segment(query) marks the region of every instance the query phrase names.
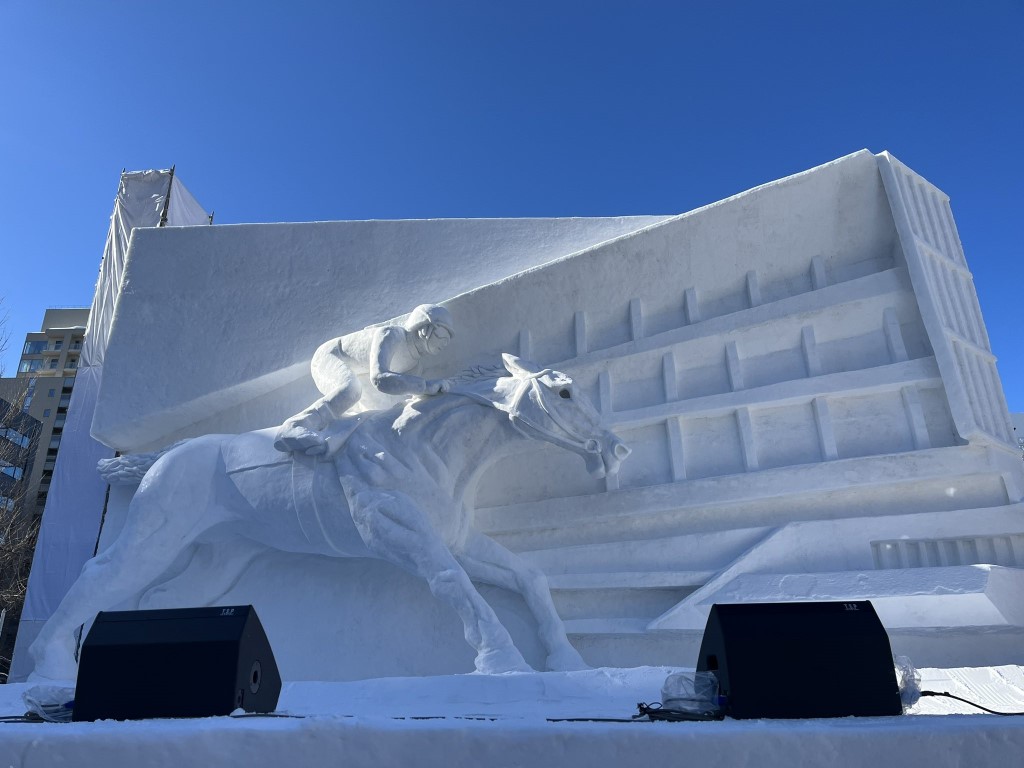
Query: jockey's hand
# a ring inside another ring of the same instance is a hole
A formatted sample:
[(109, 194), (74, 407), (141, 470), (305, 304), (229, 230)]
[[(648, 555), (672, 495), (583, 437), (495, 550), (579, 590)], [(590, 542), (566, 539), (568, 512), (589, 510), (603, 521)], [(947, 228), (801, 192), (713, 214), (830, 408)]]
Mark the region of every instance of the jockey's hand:
[(443, 394), (449, 392), (451, 388), (451, 382), (447, 379), (439, 379), (435, 380), (427, 380), (425, 387), (425, 394), (430, 395)]
[(284, 426), (279, 430), (275, 440), (274, 446), (277, 450), (288, 453), (290, 452), (303, 453), (310, 456), (324, 454), (327, 450), (327, 443), (324, 437), (302, 425), (286, 422)]

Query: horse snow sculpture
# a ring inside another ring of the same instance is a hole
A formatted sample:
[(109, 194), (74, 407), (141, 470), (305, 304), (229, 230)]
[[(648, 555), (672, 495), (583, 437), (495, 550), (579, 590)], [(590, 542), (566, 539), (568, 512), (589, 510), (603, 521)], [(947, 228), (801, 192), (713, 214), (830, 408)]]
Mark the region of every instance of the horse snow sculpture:
[[(598, 477), (615, 472), (630, 450), (613, 433), (600, 427), (598, 415), (566, 375), (504, 354), (506, 374), (459, 382), (449, 395), (416, 399), (389, 409), (342, 418), (331, 427), (326, 456), (285, 455), (273, 448), (274, 428), (238, 435), (210, 435), (186, 441), (142, 462), (134, 471), (145, 473), (129, 507), (126, 523), (114, 543), (87, 565), (31, 648), (37, 678), (70, 679), (76, 677), (74, 631), (98, 612), (140, 598), (191, 547), (232, 536), (246, 537), (264, 546), (289, 552), (384, 559), (424, 579), (435, 596), (451, 605), (464, 623), (465, 639), (476, 649), (475, 668), (484, 674), (530, 669), (493, 611), (474, 588), (471, 578), (520, 592), (537, 620), (549, 670), (569, 670), (586, 666), (567, 639), (543, 574), (491, 539), (471, 529), (471, 505), (481, 471), (520, 440), (538, 439), (583, 456), (589, 472)], [(119, 457), (100, 468), (112, 483), (132, 471), (133, 457)], [(205, 597), (211, 604), (219, 595)]]

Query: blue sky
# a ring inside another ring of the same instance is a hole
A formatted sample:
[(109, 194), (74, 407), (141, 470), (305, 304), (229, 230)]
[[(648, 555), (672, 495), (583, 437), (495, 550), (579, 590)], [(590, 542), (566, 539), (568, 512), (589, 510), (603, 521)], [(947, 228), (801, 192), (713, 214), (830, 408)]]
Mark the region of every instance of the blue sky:
[(1020, 232), (1024, 197), (1024, 1), (971, 3), (820, 0), (765, 2), (582, 2), (534, 1), (197, 2), (151, 3), (0, 0), (0, 288), (13, 341), (2, 363), (13, 373), (24, 332), (37, 330), (46, 307), (89, 304), (120, 170), (176, 166), (180, 178), (219, 223), (379, 218), (581, 216), (680, 213), (861, 149), (888, 150), (949, 194), (1012, 411), (1024, 411), (1024, 363), (1017, 331), (1024, 281)]

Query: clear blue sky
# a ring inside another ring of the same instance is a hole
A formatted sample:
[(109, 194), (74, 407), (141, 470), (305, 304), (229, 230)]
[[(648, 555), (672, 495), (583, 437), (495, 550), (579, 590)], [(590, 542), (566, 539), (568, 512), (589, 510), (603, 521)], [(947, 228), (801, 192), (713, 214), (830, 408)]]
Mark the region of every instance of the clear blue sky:
[(149, 2), (0, 0), (0, 296), (4, 296), (13, 342), (3, 361), (10, 376), (25, 332), (38, 329), (45, 307), (89, 304), (120, 170), (177, 166), (179, 177), (219, 223), (381, 218), (563, 216), (679, 213), (864, 148), (891, 152), (950, 195), (1012, 411), (1024, 411), (1024, 363), (1018, 338), (1024, 282), (1021, 228), (1024, 211), (1024, 4), (1019, 0), (965, 3), (831, 0), (736, 2), (366, 0), (362, 2)]

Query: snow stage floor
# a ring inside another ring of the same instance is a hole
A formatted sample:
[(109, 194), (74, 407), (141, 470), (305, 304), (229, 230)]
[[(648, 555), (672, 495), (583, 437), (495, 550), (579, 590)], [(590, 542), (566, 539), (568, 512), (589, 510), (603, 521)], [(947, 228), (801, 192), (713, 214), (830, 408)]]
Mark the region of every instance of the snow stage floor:
[[(277, 709), (293, 717), (242, 716), (197, 719), (80, 723), (0, 723), (0, 766), (16, 768), (45, 766), (177, 768), (214, 765), (259, 767), (319, 765), (380, 766), (609, 766), (689, 764), (702, 766), (901, 766), (1019, 766), (1024, 749), (1024, 718), (980, 714), (965, 704), (947, 698), (923, 697), (906, 715), (886, 718), (849, 718), (793, 721), (761, 720), (702, 722), (566, 722), (565, 718), (628, 718), (636, 712), (637, 702), (658, 702), (663, 680), (675, 668), (645, 667), (630, 669), (598, 669), (581, 672), (378, 679), (343, 683), (286, 682)], [(1024, 666), (922, 670), (921, 690), (946, 691), (1000, 711), (1024, 711)], [(0, 685), (0, 714), (22, 714), (25, 709), (21, 695), (31, 684)], [(808, 695), (828, 695), (827, 681), (807, 681), (825, 689), (809, 688)]]

